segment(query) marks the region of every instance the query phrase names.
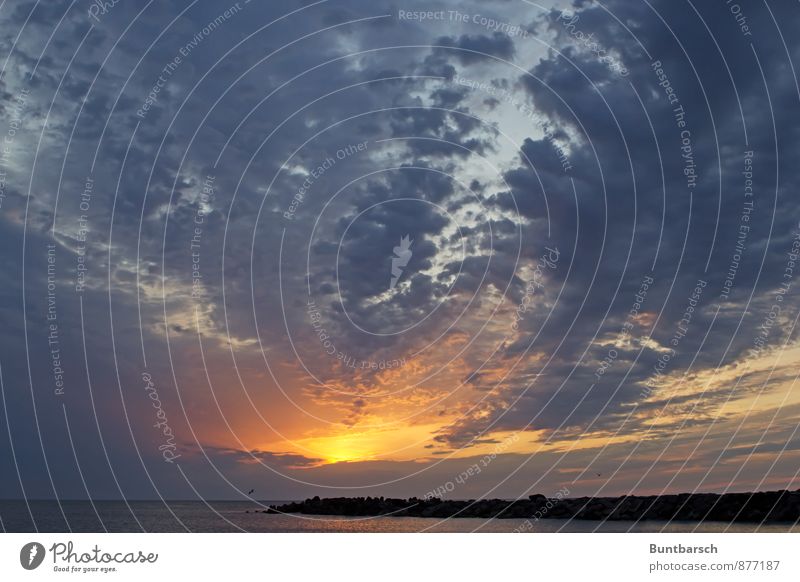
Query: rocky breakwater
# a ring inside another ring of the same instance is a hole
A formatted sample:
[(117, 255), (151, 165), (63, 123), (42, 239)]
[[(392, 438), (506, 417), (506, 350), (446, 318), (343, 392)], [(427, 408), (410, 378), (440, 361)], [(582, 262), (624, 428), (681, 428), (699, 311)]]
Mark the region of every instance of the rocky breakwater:
[(332, 498), (315, 497), (304, 501), (269, 507), (262, 513), (293, 513), (317, 515), (360, 516), (495, 518), (608, 520), (621, 521), (648, 520), (674, 520), (773, 523), (800, 521), (800, 491), (782, 491), (716, 494), (705, 493), (650, 496), (590, 497), (550, 499), (542, 495), (532, 495), (527, 499), (512, 501), (496, 499), (488, 500), (444, 500), (437, 498), (420, 499), (416, 498), (404, 499), (378, 497)]

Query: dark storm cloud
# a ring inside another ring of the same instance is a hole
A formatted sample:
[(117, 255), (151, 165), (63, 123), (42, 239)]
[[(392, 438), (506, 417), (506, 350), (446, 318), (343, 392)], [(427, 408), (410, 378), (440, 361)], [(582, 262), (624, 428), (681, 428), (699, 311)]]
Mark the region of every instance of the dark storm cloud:
[(463, 65), (468, 65), (495, 57), (505, 60), (511, 60), (514, 55), (514, 43), (508, 35), (500, 32), (495, 32), (491, 36), (481, 35), (462, 35), (458, 38), (450, 37), (442, 37), (436, 40), (435, 44), (445, 47), (452, 47), (459, 50), (451, 51), (445, 48), (437, 48), (433, 51), (434, 56), (445, 57), (451, 54)]
[[(406, 143), (410, 151), (417, 156), (433, 156), (443, 158), (454, 156), (466, 158), (476, 153), (482, 155), (493, 150), (491, 139), (496, 137), (496, 131), (491, 127), (485, 126), (482, 121), (463, 110), (449, 110), (445, 108), (428, 109), (421, 106), (421, 102), (417, 101), (414, 106), (396, 110), (393, 114), (392, 126), (393, 134), (399, 138), (411, 137)], [(440, 99), (440, 90), (435, 90), (432, 95), (435, 101)]]
[(283, 453), (279, 453), (257, 450), (244, 451), (237, 449), (232, 449), (209, 447), (204, 450), (205, 453), (219, 458), (223, 461), (226, 459), (233, 459), (239, 463), (261, 463), (271, 467), (290, 468), (297, 468), (310, 467), (318, 465), (323, 460), (319, 459), (309, 458), (299, 454)]
[[(456, 443), (474, 435), (476, 426), (525, 427), (536, 410), (535, 427), (557, 427), (566, 419), (568, 425), (617, 426), (626, 413), (624, 405), (638, 401), (643, 383), (652, 375), (659, 353), (647, 347), (624, 351), (598, 387), (591, 388), (594, 370), (609, 348), (590, 345), (592, 337), (615, 337), (643, 278), (652, 272), (655, 282), (643, 308), (660, 316), (656, 327), (637, 326), (636, 337), (650, 337), (667, 346), (698, 279), (707, 282), (688, 335), (681, 341), (674, 368), (710, 369), (748, 354), (780, 283), (800, 214), (785, 196), (798, 179), (784, 164), (794, 153), (797, 129), (791, 121), (798, 97), (782, 43), (775, 39), (758, 38), (757, 61), (726, 11), (703, 7), (714, 38), (674, 3), (635, 4), (611, 2), (607, 9), (629, 25), (651, 56), (667, 71), (685, 112), (698, 176), (697, 186), (688, 189), (679, 127), (643, 49), (600, 7), (587, 6), (577, 11), (579, 28), (619, 54), (630, 72), (624, 79), (577, 45), (553, 12), (540, 26), (557, 32), (563, 57), (554, 53), (519, 78), (538, 111), (547, 113), (556, 141), (569, 134), (569, 176), (562, 169), (550, 139), (528, 140), (523, 147), (523, 164), (505, 174), (512, 191), (497, 193), (497, 202), (509, 209), (515, 200), (524, 216), (541, 220), (547, 211), (561, 251), (575, 257), (559, 303), (537, 338), (535, 350), (556, 355), (529, 393), (521, 382), (511, 395), (525, 394), (512, 412), (498, 406), (489, 418), (462, 423), (451, 432)], [(734, 261), (744, 201), (744, 153), (754, 150), (756, 201), (742, 258), (736, 265), (735, 284), (726, 308), (715, 316), (726, 277)], [(772, 331), (771, 345), (780, 345), (787, 337), (789, 320)], [(514, 360), (530, 344), (528, 335), (509, 348), (508, 355)], [(704, 410), (730, 395), (723, 390), (705, 396)], [(667, 19), (686, 50), (686, 55), (655, 13)], [(769, 29), (767, 12), (753, 8), (753, 17)], [(733, 80), (729, 79), (714, 40), (722, 46)], [(747, 143), (737, 100), (737, 91), (746, 117)], [(775, 183), (775, 164), (781, 162), (780, 184)], [(571, 194), (570, 175), (575, 180), (577, 203)], [(766, 90), (759, 72), (759, 61), (767, 80)], [(784, 22), (795, 21), (799, 15), (791, 13)], [(742, 313), (752, 294), (747, 317)], [(711, 337), (704, 337), (713, 320)]]
[[(599, 5), (579, 4), (575, 24), (625, 64), (630, 74), (621, 77), (572, 36), (557, 12), (540, 15), (528, 30), (554, 40), (556, 51), (526, 61), (532, 41), (474, 28), (429, 27), (397, 21), (395, 7), (381, 2), (341, 2), (290, 17), (234, 47), (288, 7), (251, 2), (185, 55), (144, 116), (136, 114), (168, 64), (228, 7), (201, 1), (159, 37), (181, 9), (158, 2), (123, 36), (135, 10), (121, 2), (93, 29), (67, 72), (66, 67), (90, 23), (84, 8), (71, 9), (39, 62), (37, 58), (69, 3), (17, 3), (2, 15), (2, 48), (12, 55), (2, 81), (2, 135), (10, 112), (7, 102), (23, 87), (31, 87), (0, 214), (0, 260), (8, 277), (0, 292), (2, 372), (13, 440), (30, 496), (52, 496), (33, 418), (35, 405), (59, 495), (85, 496), (65, 435), (64, 408), (52, 396), (46, 336), (47, 245), (54, 227), (58, 261), (58, 318), (70, 391), (65, 401), (78, 441), (79, 458), (93, 494), (119, 495), (110, 470), (134, 466), (126, 494), (153, 490), (138, 458), (141, 453), (157, 484), (176, 488), (176, 474), (160, 461), (147, 402), (136, 400), (144, 364), (160, 380), (162, 401), (188, 444), (192, 397), (207, 391), (194, 317), (191, 242), (203, 204), (200, 262), (203, 276), (205, 358), (227, 393), (249, 388), (282, 399), (256, 345), (259, 338), (276, 367), (295, 359), (286, 335), (308, 339), (322, 380), (348, 379), (320, 354), (306, 315), (307, 281), (338, 341), (359, 357), (416, 348), (412, 340), (370, 336), (352, 328), (351, 321), (371, 331), (395, 331), (433, 312), (417, 343), (433, 335), (476, 293), (479, 307), (487, 290), (504, 292), (517, 304), (526, 293), (519, 267), (534, 264), (546, 245), (558, 245), (562, 261), (547, 277), (544, 308), (521, 323), (519, 340), (505, 344), (497, 361), (517, 367), (499, 386), (475, 366), (463, 381), (489, 398), (433, 437), (438, 446), (457, 447), (495, 443), (490, 432), (531, 427), (564, 437), (617, 430), (634, 405), (656, 412), (664, 401), (641, 403), (641, 390), (658, 360), (659, 351), (636, 344), (617, 348), (619, 358), (597, 383), (593, 373), (617, 336), (645, 275), (655, 280), (643, 307), (654, 318), (634, 323), (632, 336), (668, 343), (698, 279), (708, 282), (671, 370), (708, 371), (746, 355), (773, 302), (800, 217), (791, 197), (800, 184), (795, 163), (800, 135), (796, 79), (767, 9), (748, 5), (748, 19), (759, 33), (752, 51), (724, 6), (697, 6), (713, 35), (681, 3), (610, 1), (603, 5), (643, 41), (644, 47)], [(478, 157), (499, 155), (499, 141), (502, 101), (452, 83), (453, 76), (484, 72), (496, 87), (518, 92), (547, 121), (548, 139), (524, 116), (509, 123), (531, 129), (513, 158), (499, 160), (503, 181), (481, 172)], [(732, 259), (742, 215), (743, 151), (754, 150), (756, 205), (731, 296), (717, 315), (716, 304)], [(679, 128), (650, 62), (660, 60), (684, 106), (699, 178), (691, 193), (686, 186)], [(210, 455), (231, 471), (254, 455), (267, 465), (313, 468), (320, 460), (299, 455), (218, 447)], [(83, 296), (87, 346), (84, 353), (79, 300), (74, 291), (79, 219), (88, 221), (89, 288)], [(369, 412), (369, 399), (320, 393), (318, 402), (331, 405), (332, 421), (356, 427)], [(730, 392), (716, 387), (699, 403), (684, 395), (671, 402), (697, 414), (686, 423), (704, 423)], [(407, 235), (415, 241), (398, 293), (388, 294), (394, 247)], [(336, 164), (310, 187), (291, 222), (284, 215), (311, 171), (331, 158)], [(516, 2), (458, 3), (459, 9), (496, 11), (498, 20), (520, 20)], [(798, 11), (777, 5), (771, 8), (784, 32), (800, 26)], [(791, 338), (790, 319), (780, 319), (768, 340), (771, 346)], [(14, 471), (6, 430), (2, 430), (2, 474)], [(380, 475), (406, 470), (390, 463), (361, 467), (365, 474)], [(80, 207), (80, 195), (90, 174), (96, 184), (88, 211)], [(762, 372), (744, 378), (742, 392), (757, 393)], [(367, 149), (339, 160), (337, 151), (365, 141)], [(213, 175), (214, 197), (201, 203), (204, 180)], [(17, 483), (3, 480), (0, 496), (19, 495)], [(452, 178), (468, 171), (476, 175), (469, 189)], [(526, 76), (496, 60), (511, 60), (531, 71)], [(30, 13), (21, 45), (11, 43)], [(320, 470), (333, 483), (353, 478)], [(628, 420), (626, 431), (642, 431), (644, 423)], [(186, 373), (173, 381), (171, 363)], [(21, 339), (28, 325), (30, 354)], [(372, 176), (377, 166), (397, 169)], [(570, 160), (566, 172), (559, 146)], [(132, 438), (124, 421), (131, 413)]]

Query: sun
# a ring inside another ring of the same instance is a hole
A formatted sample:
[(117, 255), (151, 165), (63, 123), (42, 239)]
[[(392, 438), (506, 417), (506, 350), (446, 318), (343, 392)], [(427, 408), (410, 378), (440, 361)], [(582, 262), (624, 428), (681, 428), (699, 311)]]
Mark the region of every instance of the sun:
[(370, 447), (369, 439), (365, 435), (358, 433), (345, 435), (326, 437), (315, 439), (309, 444), (309, 448), (313, 450), (315, 454), (321, 457), (329, 464), (370, 460), (375, 457), (376, 453)]

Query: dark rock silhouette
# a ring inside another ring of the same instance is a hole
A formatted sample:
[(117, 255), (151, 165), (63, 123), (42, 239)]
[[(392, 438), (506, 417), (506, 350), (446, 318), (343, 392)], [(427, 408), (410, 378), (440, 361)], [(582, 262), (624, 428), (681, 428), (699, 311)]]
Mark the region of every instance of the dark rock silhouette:
[(557, 498), (549, 499), (542, 495), (532, 495), (526, 500), (444, 500), (437, 498), (420, 499), (415, 497), (404, 499), (378, 497), (332, 498), (314, 498), (267, 508), (263, 513), (296, 513), (317, 515), (364, 516), (495, 518), (573, 519), (588, 520), (666, 520), (745, 522), (767, 523), (792, 522), (800, 521), (800, 491), (781, 490), (768, 492), (713, 494), (708, 493), (643, 496)]

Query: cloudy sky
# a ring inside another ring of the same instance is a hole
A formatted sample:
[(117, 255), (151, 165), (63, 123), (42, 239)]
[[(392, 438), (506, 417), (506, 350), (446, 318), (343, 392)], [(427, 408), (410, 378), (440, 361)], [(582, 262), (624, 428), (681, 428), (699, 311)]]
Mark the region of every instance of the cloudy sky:
[(565, 486), (574, 495), (797, 488), (800, 458), (797, 319), (800, 287), (800, 165), (800, 86), (795, 68), (800, 9), (794, 2), (712, 3), (665, 0), (607, 0), (599, 2), (356, 0), (213, 2), (209, 0), (86, 2), (0, 2), (0, 173), (0, 377), (0, 498), (233, 498), (293, 499), (309, 495), (418, 495), (446, 487), (446, 496), (464, 498), (551, 494)]

